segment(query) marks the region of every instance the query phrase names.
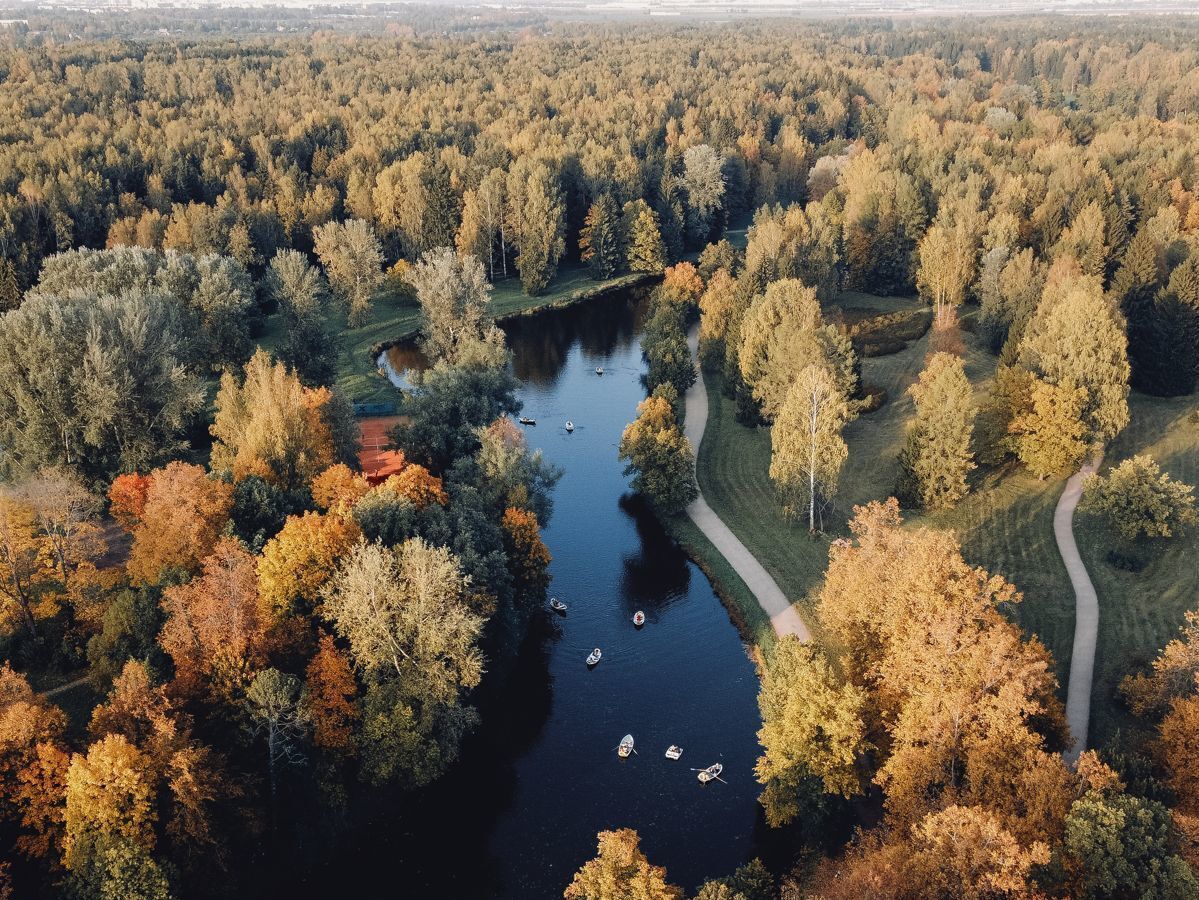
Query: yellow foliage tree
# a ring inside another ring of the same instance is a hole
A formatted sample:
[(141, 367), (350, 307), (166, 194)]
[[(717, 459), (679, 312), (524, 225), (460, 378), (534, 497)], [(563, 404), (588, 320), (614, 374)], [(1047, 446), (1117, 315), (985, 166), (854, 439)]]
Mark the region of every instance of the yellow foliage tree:
[(230, 373), (223, 374), (216, 400), (216, 416), (210, 430), (215, 440), (212, 451), (212, 466), (215, 471), (229, 470), (237, 480), (254, 473), (288, 490), (305, 484), (335, 461), (335, 453), (332, 432), (323, 412), (333, 395), (327, 388), (308, 388), (281, 363), (273, 362), (269, 354), (260, 350), (248, 361), (241, 379)]
[(355, 522), (336, 516), (308, 512), (301, 516), (289, 517), (280, 532), (265, 545), (258, 569), (260, 603), (268, 621), (274, 621), (302, 611), (315, 601), (322, 587), (336, 569), (338, 563), (360, 537), (360, 532)]

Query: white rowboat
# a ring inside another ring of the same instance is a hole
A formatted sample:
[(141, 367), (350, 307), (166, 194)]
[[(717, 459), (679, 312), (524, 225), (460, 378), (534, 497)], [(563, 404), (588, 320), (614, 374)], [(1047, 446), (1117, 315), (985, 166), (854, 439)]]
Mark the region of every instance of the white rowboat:
[(646, 620), (645, 614), (641, 611), (637, 611), (634, 615), (632, 620), (635, 626), (640, 627), (644, 625)]
[(678, 760), (681, 756), (684, 749), (676, 745), (671, 745), (666, 749), (665, 754), (666, 758), (673, 760)]
[(567, 605), (556, 597), (550, 599), (549, 604), (552, 610), (559, 613), (565, 613), (567, 610)]
[(723, 770), (722, 763), (717, 763), (698, 771), (697, 778), (702, 784), (706, 784), (713, 780), (718, 780)]
[(622, 758), (626, 758), (634, 752), (634, 737), (630, 734), (623, 737), (618, 746), (617, 753)]
[(568, 419), (565, 424), (565, 428), (568, 433), (573, 432), (574, 428), (574, 423)]
[(587, 658), (586, 661), (588, 666), (594, 666), (602, 659), (602, 652), (600, 648), (595, 648)]

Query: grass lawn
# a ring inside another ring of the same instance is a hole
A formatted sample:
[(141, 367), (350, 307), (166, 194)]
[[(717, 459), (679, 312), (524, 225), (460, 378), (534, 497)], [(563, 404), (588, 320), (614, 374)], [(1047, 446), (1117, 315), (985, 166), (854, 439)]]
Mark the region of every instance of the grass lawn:
[[(797, 604), (819, 639), (820, 631), (812, 605), (826, 566), (829, 539), (844, 535), (853, 505), (888, 496), (896, 483), (898, 454), (913, 407), (906, 391), (923, 366), (928, 340), (926, 336), (898, 353), (863, 360), (863, 382), (885, 388), (888, 400), (880, 410), (862, 416), (845, 429), (850, 456), (841, 477), (837, 507), (826, 522), (828, 538), (809, 539), (802, 524), (789, 524), (780, 515), (768, 474), (770, 451), (769, 431), (737, 425), (732, 402), (723, 395), (720, 373), (705, 373), (709, 394), (709, 420), (696, 472), (706, 499)], [(1025, 596), (1011, 615), (1027, 631), (1038, 636), (1054, 654), (1064, 697), (1074, 630), (1074, 596), (1053, 536), (1052, 517), (1065, 479), (1039, 480), (1015, 468), (978, 474), (971, 495), (953, 511), (935, 514), (904, 511), (907, 524), (951, 528), (958, 534), (966, 560), (1012, 580)], [(1158, 548), (1147, 568), (1138, 574), (1116, 570), (1105, 559), (1114, 539), (1097, 523), (1078, 517), (1077, 539), (1100, 597), (1101, 615), (1091, 735), (1096, 746), (1131, 724), (1115, 692), (1122, 675), (1151, 660), (1182, 624), (1184, 612), (1199, 604), (1199, 528)], [(1199, 398), (1164, 400), (1134, 394), (1131, 399), (1132, 422), (1107, 453), (1112, 464), (1136, 453), (1150, 453), (1172, 476), (1195, 485), (1199, 477)], [(966, 365), (979, 401), (983, 400), (997, 361), (966, 334)], [(839, 300), (846, 309), (892, 312), (913, 301), (848, 293)]]
[[(344, 311), (335, 308), (330, 314), (341, 343), (336, 378), (337, 386), (354, 402), (390, 402), (397, 399), (396, 391), (377, 369), (375, 360), (382, 347), (415, 334), (419, 324), (419, 309), (415, 299), (387, 294), (375, 300), (368, 323), (356, 328), (346, 327)], [(548, 307), (569, 305), (600, 293), (640, 284), (656, 276), (624, 275), (603, 281), (592, 280), (585, 266), (564, 264), (544, 294), (534, 297), (525, 295), (518, 278), (512, 278), (494, 285), (491, 312), (496, 319), (503, 319)], [(286, 336), (283, 317), (277, 313), (268, 317), (259, 345), (269, 351), (274, 351)]]
[[(1149, 564), (1140, 572), (1119, 571), (1107, 561), (1107, 552), (1119, 541), (1097, 520), (1080, 514), (1076, 518), (1076, 539), (1099, 596), (1100, 616), (1091, 727), (1095, 742), (1111, 737), (1116, 730), (1136, 727), (1116, 693), (1121, 679), (1132, 670), (1149, 664), (1183, 623), (1185, 612), (1199, 606), (1199, 528), (1156, 544), (1148, 553)], [(1104, 468), (1137, 454), (1151, 455), (1170, 476), (1193, 486), (1199, 481), (1199, 397), (1164, 399), (1135, 394), (1130, 399), (1131, 422), (1108, 450)]]

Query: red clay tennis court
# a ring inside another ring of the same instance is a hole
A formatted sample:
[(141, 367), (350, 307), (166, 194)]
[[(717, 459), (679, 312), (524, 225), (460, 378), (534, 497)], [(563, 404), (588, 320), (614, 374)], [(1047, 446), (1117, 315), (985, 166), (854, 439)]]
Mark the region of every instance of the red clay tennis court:
[(362, 446), (359, 455), (360, 468), (370, 483), (376, 484), (381, 482), (391, 475), (398, 474), (403, 467), (404, 457), (400, 451), (383, 449), (390, 443), (388, 432), (406, 418), (402, 416), (384, 416), (359, 419), (359, 426)]

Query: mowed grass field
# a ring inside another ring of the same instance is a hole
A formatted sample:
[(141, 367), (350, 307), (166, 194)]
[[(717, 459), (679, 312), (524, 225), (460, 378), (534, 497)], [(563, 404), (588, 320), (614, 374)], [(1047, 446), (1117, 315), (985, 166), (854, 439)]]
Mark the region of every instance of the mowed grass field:
[[(1096, 741), (1110, 738), (1116, 731), (1138, 727), (1117, 696), (1119, 682), (1129, 671), (1150, 664), (1167, 641), (1175, 637), (1187, 611), (1199, 608), (1199, 529), (1193, 528), (1179, 536), (1154, 544), (1144, 570), (1134, 573), (1115, 568), (1107, 560), (1108, 551), (1117, 541), (1099, 520), (1080, 514), (1076, 518), (1076, 538), (1098, 594), (1100, 606), (1099, 637), (1096, 660), (1092, 728)], [(1199, 401), (1195, 396), (1167, 399), (1134, 394), (1130, 400), (1131, 422), (1108, 450), (1104, 463), (1104, 469), (1138, 453), (1152, 456), (1171, 477), (1192, 485), (1199, 483)]]
[[(826, 536), (810, 538), (805, 523), (790, 523), (782, 519), (769, 477), (770, 442), (768, 430), (738, 425), (718, 372), (705, 372), (709, 396), (709, 420), (696, 472), (708, 502), (771, 573), (821, 638), (813, 603), (821, 585), (830, 540), (846, 535), (853, 506), (892, 495), (898, 472), (897, 459), (913, 409), (907, 390), (922, 369), (928, 349), (927, 335), (897, 353), (863, 360), (863, 382), (886, 389), (887, 401), (879, 410), (861, 416), (845, 430), (850, 456), (841, 476), (836, 508), (826, 515)], [(1037, 635), (1054, 655), (1064, 697), (1074, 631), (1074, 596), (1053, 536), (1052, 515), (1066, 479), (1039, 480), (1014, 466), (1002, 471), (975, 472), (972, 493), (956, 509), (935, 515), (905, 509), (908, 527), (927, 525), (955, 530), (966, 560), (1010, 579), (1024, 595), (1009, 613), (1028, 633)], [(1199, 530), (1168, 543), (1140, 574), (1115, 570), (1105, 559), (1114, 540), (1100, 525), (1079, 516), (1078, 540), (1100, 596), (1101, 618), (1093, 702), (1092, 743), (1099, 744), (1132, 724), (1115, 693), (1120, 677), (1150, 660), (1182, 624), (1184, 611), (1199, 605)], [(1199, 399), (1162, 400), (1135, 394), (1131, 397), (1132, 422), (1107, 453), (1110, 463), (1142, 451), (1152, 454), (1171, 475), (1194, 485), (1199, 476)], [(966, 332), (966, 367), (979, 403), (984, 402), (997, 361)], [(847, 320), (859, 320), (867, 309), (885, 313), (913, 307), (915, 300), (848, 294), (838, 299)]]

